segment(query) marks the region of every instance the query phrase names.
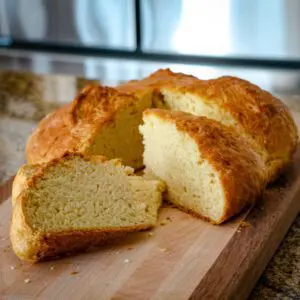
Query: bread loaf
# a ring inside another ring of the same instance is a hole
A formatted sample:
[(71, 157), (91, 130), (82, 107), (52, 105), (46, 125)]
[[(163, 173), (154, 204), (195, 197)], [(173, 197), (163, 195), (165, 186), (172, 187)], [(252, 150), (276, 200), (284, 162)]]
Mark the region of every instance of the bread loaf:
[(143, 80), (129, 82), (117, 88), (121, 91), (134, 94), (138, 97), (143, 98), (146, 93), (152, 95), (153, 106), (174, 110), (187, 112), (199, 116), (204, 116), (218, 121), (227, 126), (231, 127), (241, 135), (246, 137), (259, 154), (263, 157), (267, 165), (269, 181), (276, 178), (279, 173), (291, 160), (292, 155), (295, 150), (298, 138), (296, 125), (288, 109), (281, 101), (252, 83), (235, 77), (227, 76), (209, 80), (200, 80), (193, 76), (179, 73), (174, 73), (168, 69), (164, 70), (159, 70)]
[(142, 154), (143, 150), (141, 137), (138, 131), (138, 126), (141, 122), (142, 118), (142, 112), (147, 108), (151, 107), (151, 99), (146, 97), (141, 99), (131, 95), (122, 93), (112, 88), (92, 85), (85, 88), (76, 98), (72, 103), (61, 108), (43, 119), (28, 140), (26, 150), (27, 162), (31, 164), (38, 164), (43, 163), (60, 156), (66, 151), (74, 151), (89, 155), (103, 155), (109, 158), (121, 158), (125, 164), (137, 168), (142, 167)]
[(261, 193), (266, 183), (266, 167), (262, 157), (253, 150), (247, 140), (228, 127), (214, 120), (203, 117), (197, 117), (186, 113), (157, 109), (152, 109), (144, 111), (144, 124), (139, 128), (144, 138), (144, 163), (147, 168), (166, 183), (167, 189), (167, 200), (186, 211), (206, 219), (215, 224), (219, 224), (241, 211), (245, 207), (254, 203)]
[(72, 103), (51, 114), (42, 121), (29, 139), (27, 145), (27, 162), (32, 163), (42, 163), (59, 156), (66, 151), (78, 151), (89, 154), (98, 155), (103, 155), (109, 158), (120, 157), (125, 164), (137, 168), (142, 167), (142, 157), (143, 147), (137, 128), (141, 121), (142, 111), (147, 108), (154, 107), (188, 112), (198, 116), (206, 116), (232, 128), (249, 140), (253, 147), (264, 159), (267, 165), (269, 180), (275, 179), (290, 161), (296, 147), (298, 137), (295, 123), (290, 113), (283, 103), (272, 95), (247, 81), (237, 78), (228, 76), (210, 80), (200, 80), (193, 76), (179, 73), (174, 73), (167, 69), (158, 71), (143, 80), (133, 81), (119, 86), (115, 89), (97, 86), (90, 86), (84, 89)]
[(165, 186), (159, 180), (147, 180), (133, 174), (133, 168), (122, 166), (119, 160), (107, 160), (103, 157), (97, 156), (85, 157), (78, 154), (67, 153), (63, 156), (53, 160), (41, 166), (34, 166), (29, 172), (26, 166), (17, 175), (14, 182), (13, 213), (10, 236), (13, 250), (21, 259), (33, 262), (61, 254), (85, 249), (92, 245), (98, 245), (128, 232), (149, 228), (156, 224), (158, 210), (161, 203), (161, 194)]
[[(114, 88), (92, 86), (86, 87), (71, 104), (63, 107), (50, 115), (42, 121), (29, 139), (27, 145), (27, 159), (30, 164), (45, 163), (52, 159), (59, 157), (66, 151), (74, 151), (89, 155), (103, 155), (109, 158), (121, 158), (125, 164), (137, 169), (143, 166), (142, 157), (143, 149), (142, 138), (137, 128), (142, 122), (142, 112), (152, 107), (166, 110), (146, 111), (145, 120), (150, 124), (141, 127), (146, 147), (144, 158), (146, 164), (155, 175), (168, 182), (170, 201), (208, 219), (214, 223), (221, 223), (256, 199), (266, 184), (278, 177), (279, 173), (292, 161), (292, 156), (296, 148), (298, 137), (296, 125), (289, 111), (281, 101), (252, 83), (235, 77), (228, 76), (210, 80), (200, 80), (193, 76), (179, 73), (174, 73), (167, 69), (158, 71), (143, 80), (129, 82)], [(170, 175), (174, 162), (187, 159), (186, 164), (179, 165), (183, 168)], [(216, 178), (211, 183), (201, 175), (206, 169)], [(178, 181), (184, 182), (182, 196), (176, 186)], [(154, 153), (165, 158), (156, 166)], [(176, 140), (176, 148), (167, 133), (170, 129)], [(197, 182), (191, 178), (192, 174), (197, 174), (201, 188), (196, 186)], [(184, 191), (190, 180), (194, 184), (188, 193)], [(188, 150), (193, 149), (192, 155), (189, 151), (184, 159), (184, 142)], [(150, 116), (159, 126), (151, 127)], [(173, 154), (168, 158), (165, 152), (165, 147)], [(26, 167), (21, 173), (30, 172), (30, 168)], [(189, 174), (189, 169), (184, 170), (183, 166), (195, 170)], [(196, 157), (201, 157), (200, 161), (205, 163), (199, 165)], [(187, 114), (173, 113), (171, 111), (181, 111)], [(167, 171), (167, 178), (159, 173)], [(174, 132), (171, 130), (174, 126), (178, 129)], [(27, 183), (20, 180), (20, 186)], [(182, 179), (182, 174), (186, 174), (186, 179)], [(214, 200), (209, 205), (209, 197)], [(167, 166), (164, 159), (172, 165)], [(187, 195), (192, 199), (187, 201)]]

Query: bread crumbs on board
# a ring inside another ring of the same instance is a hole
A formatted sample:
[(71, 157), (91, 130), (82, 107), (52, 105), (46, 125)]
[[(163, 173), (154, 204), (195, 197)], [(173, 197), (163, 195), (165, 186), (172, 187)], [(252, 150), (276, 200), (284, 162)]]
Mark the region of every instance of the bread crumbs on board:
[(170, 254), (171, 250), (170, 252), (170, 249), (162, 247), (159, 247), (159, 251), (163, 253)]
[(172, 221), (172, 218), (170, 217), (166, 217), (165, 219), (160, 222), (161, 227), (162, 226), (166, 225)]
[(31, 280), (28, 278), (27, 278), (23, 281), (27, 284), (31, 283)]
[(72, 275), (76, 275), (80, 272), (76, 271), (73, 271), (69, 274)]
[(247, 221), (242, 221), (240, 225), (241, 228), (254, 227)]

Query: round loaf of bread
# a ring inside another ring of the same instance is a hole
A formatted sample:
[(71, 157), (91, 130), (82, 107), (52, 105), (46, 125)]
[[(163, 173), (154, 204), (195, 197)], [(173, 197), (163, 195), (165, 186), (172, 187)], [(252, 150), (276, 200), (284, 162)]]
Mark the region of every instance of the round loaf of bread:
[(137, 169), (143, 167), (142, 156), (143, 150), (142, 139), (138, 131), (138, 127), (142, 121), (142, 112), (146, 109), (151, 107), (162, 108), (190, 113), (197, 116), (205, 116), (232, 128), (240, 135), (247, 139), (252, 148), (263, 158), (267, 168), (267, 182), (275, 179), (291, 160), (297, 144), (298, 135), (295, 123), (287, 107), (278, 99), (250, 82), (237, 78), (228, 76), (210, 80), (200, 80), (193, 76), (179, 73), (174, 73), (169, 70), (160, 70), (142, 80), (129, 82), (114, 89), (100, 86), (90, 86), (84, 89), (70, 105), (65, 106), (46, 117), (39, 125), (28, 140), (26, 151), (28, 163), (43, 163), (59, 156), (66, 151), (77, 151), (91, 155), (103, 155), (109, 158), (121, 158), (125, 164)]

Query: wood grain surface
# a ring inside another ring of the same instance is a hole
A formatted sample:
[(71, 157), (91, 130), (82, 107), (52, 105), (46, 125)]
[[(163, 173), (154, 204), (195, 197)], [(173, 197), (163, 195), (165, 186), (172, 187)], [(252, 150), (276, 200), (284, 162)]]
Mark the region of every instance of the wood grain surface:
[(293, 164), (279, 180), (267, 188), (262, 198), (255, 207), (221, 226), (215, 226), (168, 206), (161, 209), (158, 224), (154, 230), (132, 234), (110, 245), (97, 249), (92, 249), (87, 252), (57, 260), (32, 265), (21, 261), (12, 252), (9, 240), (9, 229), (11, 214), (11, 203), (10, 199), (11, 179), (0, 190), (0, 299), (154, 299), (245, 299), (248, 295), (287, 231), (300, 209), (300, 153), (299, 146)]

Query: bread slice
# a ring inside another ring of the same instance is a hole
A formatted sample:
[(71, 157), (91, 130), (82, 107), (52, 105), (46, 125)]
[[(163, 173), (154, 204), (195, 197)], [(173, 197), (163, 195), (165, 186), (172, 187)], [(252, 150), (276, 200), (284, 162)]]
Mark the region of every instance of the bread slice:
[(164, 186), (159, 180), (147, 180), (133, 174), (133, 169), (122, 165), (119, 160), (108, 160), (100, 156), (85, 157), (79, 154), (68, 153), (63, 156), (35, 169), (27, 172), (26, 167), (16, 176), (14, 184), (14, 199), (13, 214), (10, 235), (13, 250), (21, 259), (34, 262), (61, 254), (81, 250), (93, 245), (98, 245), (129, 232), (150, 228), (156, 224), (158, 210), (161, 204), (161, 196)]
[(215, 224), (219, 224), (241, 211), (244, 207), (253, 204), (265, 186), (266, 180), (266, 169), (263, 159), (251, 147), (246, 139), (240, 136), (231, 128), (227, 127), (216, 121), (203, 117), (197, 117), (186, 113), (157, 109), (149, 109), (144, 112), (144, 124), (139, 128), (144, 138), (144, 163), (147, 168), (167, 184), (167, 199), (171, 202), (184, 210), (188, 211), (195, 215), (200, 216)]
[(278, 174), (291, 160), (292, 155), (296, 148), (298, 136), (295, 123), (288, 109), (281, 101), (257, 86), (245, 80), (239, 78), (228, 76), (210, 80), (200, 80), (193, 76), (180, 73), (175, 73), (167, 69), (163, 70), (159, 70), (143, 80), (129, 82), (117, 88), (121, 91), (134, 94), (138, 97), (144, 97), (144, 93), (152, 94), (152, 100), (156, 107), (187, 112), (199, 116), (204, 116), (218, 121), (225, 125), (233, 128), (241, 135), (247, 138), (254, 148), (264, 159), (268, 168), (268, 174), (269, 180), (275, 179)]
[(61, 108), (43, 119), (28, 140), (26, 150), (27, 162), (31, 164), (39, 164), (47, 162), (52, 159), (60, 156), (67, 151), (74, 151), (83, 153), (89, 155), (103, 155), (109, 158), (121, 158), (125, 165), (128, 165), (138, 169), (143, 166), (142, 159), (143, 145), (142, 147), (142, 139), (138, 131), (138, 127), (142, 120), (142, 112), (147, 108), (151, 107), (152, 103), (150, 97), (137, 98), (133, 95), (122, 93), (113, 88), (92, 85), (85, 88), (72, 103)]

